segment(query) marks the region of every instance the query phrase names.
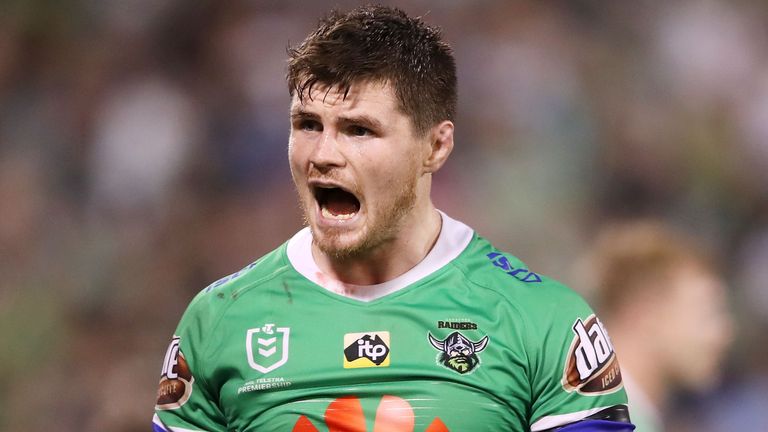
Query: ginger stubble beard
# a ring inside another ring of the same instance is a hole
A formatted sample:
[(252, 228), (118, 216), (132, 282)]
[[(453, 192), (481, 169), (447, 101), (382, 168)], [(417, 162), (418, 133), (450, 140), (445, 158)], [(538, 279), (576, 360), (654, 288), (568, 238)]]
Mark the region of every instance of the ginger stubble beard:
[(311, 223), (310, 214), (317, 202), (311, 191), (306, 191), (311, 199), (302, 199), (302, 194), (297, 191), (303, 214), (304, 224), (310, 227), (314, 243), (322, 253), (337, 261), (341, 262), (356, 258), (362, 258), (368, 256), (377, 249), (396, 238), (403, 226), (407, 222), (406, 217), (415, 207), (417, 196), (417, 177), (414, 175), (409, 178), (390, 202), (383, 203), (379, 202), (379, 209), (366, 208), (365, 224), (359, 228), (360, 234), (357, 240), (351, 243), (345, 242), (344, 237), (351, 234), (345, 229), (325, 228), (323, 233), (317, 233)]

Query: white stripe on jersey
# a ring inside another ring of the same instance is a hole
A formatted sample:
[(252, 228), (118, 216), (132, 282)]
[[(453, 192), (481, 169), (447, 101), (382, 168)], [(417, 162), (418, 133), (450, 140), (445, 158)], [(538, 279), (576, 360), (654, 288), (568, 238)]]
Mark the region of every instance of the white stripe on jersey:
[(532, 424), (530, 430), (533, 432), (541, 431), (585, 419), (585, 418), (609, 407), (599, 407), (581, 411), (566, 414), (562, 414), (542, 417)]
[(183, 428), (175, 427), (171, 427), (164, 424), (157, 414), (154, 414), (152, 421), (154, 425), (159, 427), (162, 431), (169, 432), (206, 432), (201, 430)]

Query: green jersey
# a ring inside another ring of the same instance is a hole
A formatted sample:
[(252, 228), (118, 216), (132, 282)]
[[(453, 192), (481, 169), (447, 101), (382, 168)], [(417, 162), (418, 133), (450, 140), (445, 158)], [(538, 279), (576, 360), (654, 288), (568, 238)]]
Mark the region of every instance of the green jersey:
[(443, 215), (443, 227), (435, 246), (420, 264), (396, 279), (380, 285), (361, 287), (330, 280), (316, 266), (310, 253), (311, 234), (306, 227), (288, 242), (237, 273), (211, 285), (197, 295), (184, 314), (165, 356), (153, 423), (156, 431), (291, 431), (295, 432), (370, 431), (538, 431), (577, 421), (611, 406), (627, 403), (615, 353), (603, 326), (577, 293), (532, 271), (517, 259), (498, 250), (465, 225)]

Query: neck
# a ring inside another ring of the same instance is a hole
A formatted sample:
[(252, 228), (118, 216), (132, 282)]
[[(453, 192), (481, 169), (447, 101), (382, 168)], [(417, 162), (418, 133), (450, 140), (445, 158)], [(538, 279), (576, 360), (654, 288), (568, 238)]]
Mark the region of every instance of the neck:
[(621, 368), (631, 376), (637, 389), (642, 392), (653, 406), (658, 407), (664, 406), (668, 398), (668, 386), (663, 372), (657, 363), (648, 360), (656, 357), (656, 353), (652, 352), (643, 336), (638, 336), (638, 329), (630, 325), (624, 326), (613, 323), (609, 327), (611, 334), (611, 338), (616, 350)]
[(417, 205), (403, 218), (403, 222), (396, 234), (392, 238), (366, 253), (343, 259), (339, 259), (326, 255), (313, 244), (312, 249), (313, 256), (319, 268), (327, 275), (346, 284), (361, 285), (373, 285), (383, 283), (402, 275), (422, 261), (432, 248), (437, 240), (441, 230), (441, 217), (430, 201), (422, 205)]

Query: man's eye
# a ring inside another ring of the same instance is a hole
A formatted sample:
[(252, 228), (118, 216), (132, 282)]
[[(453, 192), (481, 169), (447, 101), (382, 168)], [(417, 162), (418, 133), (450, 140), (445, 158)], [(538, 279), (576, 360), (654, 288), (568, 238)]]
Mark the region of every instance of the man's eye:
[(311, 132), (318, 131), (322, 131), (322, 127), (319, 122), (318, 122), (314, 120), (303, 120), (298, 125), (300, 130)]
[(361, 137), (367, 136), (372, 134), (371, 130), (367, 128), (360, 126), (353, 125), (355, 126), (349, 126), (349, 133), (354, 136)]

